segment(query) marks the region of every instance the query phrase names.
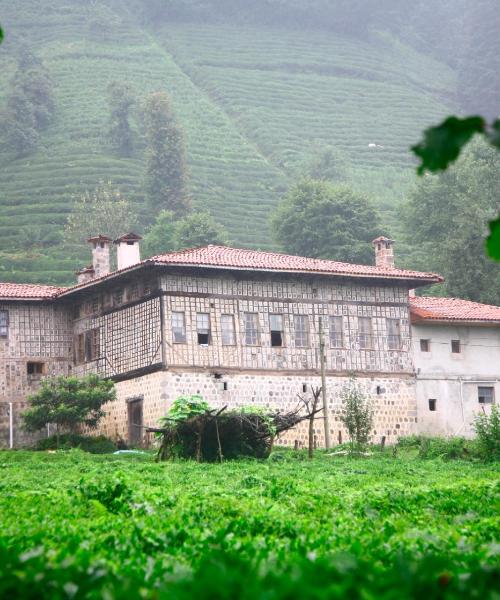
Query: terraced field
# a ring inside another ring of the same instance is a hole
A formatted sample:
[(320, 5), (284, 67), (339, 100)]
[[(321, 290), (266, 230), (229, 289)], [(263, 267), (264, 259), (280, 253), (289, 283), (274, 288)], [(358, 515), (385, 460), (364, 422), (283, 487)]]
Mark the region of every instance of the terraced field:
[[(267, 217), (283, 192), (317, 147), (335, 145), (349, 158), (353, 184), (375, 196), (384, 209), (389, 229), (397, 228), (393, 209), (412, 176), (407, 148), (426, 124), (435, 121), (451, 109), (455, 75), (446, 68), (381, 33), (364, 43), (331, 34), (217, 25), (172, 24), (156, 31), (142, 28), (121, 2), (115, 3), (113, 25), (98, 42), (89, 24), (87, 6), (74, 0), (50, 0), (42, 5), (34, 0), (0, 1), (0, 15), (8, 37), (0, 52), (0, 104), (14, 69), (15, 46), (28, 38), (47, 66), (56, 84), (57, 110), (55, 120), (43, 134), (38, 152), (24, 159), (15, 159), (7, 149), (0, 153), (0, 279), (65, 283), (73, 279), (72, 271), (86, 259), (61, 246), (61, 229), (75, 196), (103, 179), (115, 182), (132, 200), (144, 224), (155, 216), (146, 214), (143, 193), (144, 157), (140, 139), (135, 156), (126, 160), (113, 155), (103, 134), (107, 121), (106, 85), (116, 78), (132, 84), (139, 96), (160, 89), (168, 91), (186, 136), (191, 192), (195, 206), (208, 208), (227, 228), (235, 244), (272, 249)], [(384, 148), (369, 148), (371, 142)]]

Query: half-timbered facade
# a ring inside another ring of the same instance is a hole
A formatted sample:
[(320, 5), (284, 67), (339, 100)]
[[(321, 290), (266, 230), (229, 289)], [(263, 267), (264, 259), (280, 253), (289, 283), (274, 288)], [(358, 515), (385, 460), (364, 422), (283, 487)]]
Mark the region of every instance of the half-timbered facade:
[[(310, 385), (320, 385), (322, 341), (325, 349), (325, 368), (331, 439), (346, 439), (338, 418), (341, 389), (353, 374), (374, 402), (376, 415), (375, 434), (391, 441), (413, 430), (416, 418), (415, 372), (411, 349), (408, 289), (442, 280), (436, 274), (394, 269), (391, 239), (375, 239), (376, 266), (357, 265), (271, 253), (214, 246), (170, 253), (140, 262), (138, 252), (139, 236), (127, 235), (117, 240), (120, 271), (110, 272), (105, 257), (111, 241), (103, 236), (92, 237), (94, 264), (79, 272), (79, 284), (69, 289), (51, 289), (34, 304), (47, 316), (20, 327), (8, 332), (6, 346), (17, 361), (23, 360), (22, 340), (37, 338), (39, 352), (52, 352), (42, 368), (42, 375), (54, 372), (95, 373), (115, 379), (119, 398), (108, 409), (101, 431), (112, 437), (119, 436), (134, 443), (142, 442), (142, 425), (154, 425), (178, 395), (200, 393), (210, 404), (234, 406), (251, 404), (282, 409), (291, 408)], [(3, 297), (0, 283), (0, 319), (3, 309), (11, 323), (24, 303), (17, 299), (13, 309)], [(304, 441), (305, 431), (295, 430), (283, 442)], [(22, 387), (18, 370), (16, 403), (32, 388)], [(0, 402), (9, 402), (10, 388), (0, 388)], [(322, 421), (315, 428), (319, 445), (323, 443)], [(51, 340), (51, 347), (42, 350), (44, 340)]]

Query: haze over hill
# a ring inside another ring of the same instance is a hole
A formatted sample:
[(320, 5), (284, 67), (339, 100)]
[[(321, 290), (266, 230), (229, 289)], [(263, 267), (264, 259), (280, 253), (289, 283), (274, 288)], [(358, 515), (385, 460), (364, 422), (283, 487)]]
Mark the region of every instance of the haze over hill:
[(21, 45), (28, 42), (53, 78), (56, 108), (51, 123), (42, 131), (36, 152), (18, 158), (0, 134), (0, 279), (55, 283), (72, 282), (74, 269), (86, 259), (62, 245), (61, 232), (75, 197), (103, 180), (110, 181), (132, 200), (143, 231), (155, 218), (144, 202), (145, 145), (138, 129), (134, 153), (126, 159), (115, 154), (104, 134), (109, 117), (106, 86), (115, 79), (130, 84), (139, 98), (152, 91), (167, 90), (186, 140), (190, 194), (195, 208), (206, 208), (228, 231), (233, 244), (266, 249), (277, 247), (269, 228), (269, 216), (281, 196), (317, 153), (332, 146), (345, 162), (349, 184), (368, 193), (379, 205), (387, 233), (398, 234), (397, 209), (413, 178), (413, 163), (407, 147), (419, 139), (421, 130), (451, 112), (471, 108), (457, 90), (457, 79), (463, 76), (463, 65), (454, 57), (455, 23), (469, 0), (443, 1), (437, 15), (432, 2), (406, 3), (389, 0), (379, 3), (340, 0), (231, 2), (223, 0), (173, 0), (169, 2), (133, 0), (100, 0), (87, 4), (77, 0), (0, 0), (0, 20), (7, 34), (0, 51), (0, 107), (4, 104)]

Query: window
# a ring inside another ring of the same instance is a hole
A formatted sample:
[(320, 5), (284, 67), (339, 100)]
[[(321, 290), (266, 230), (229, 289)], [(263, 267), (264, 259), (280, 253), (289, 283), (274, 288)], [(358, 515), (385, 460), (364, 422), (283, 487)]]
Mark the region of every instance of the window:
[(344, 344), (343, 341), (343, 320), (342, 316), (329, 316), (329, 328), (330, 346), (333, 348), (342, 348)]
[(0, 337), (8, 337), (9, 320), (8, 316), (8, 311), (2, 310), (0, 312)]
[(420, 348), (421, 352), (430, 352), (430, 340), (428, 339), (420, 339)]
[(359, 343), (361, 349), (373, 349), (372, 319), (369, 317), (358, 317), (359, 335)]
[(451, 352), (454, 353), (461, 353), (461, 344), (460, 340), (451, 340)]
[(117, 289), (113, 291), (113, 301), (114, 307), (123, 303), (123, 295), (124, 297), (123, 289)]
[(38, 377), (42, 375), (44, 371), (44, 363), (40, 362), (28, 362), (27, 365), (27, 374), (30, 376), (35, 377), (39, 376)]
[(244, 313), (244, 321), (245, 343), (247, 345), (258, 345), (259, 343), (258, 313)]
[(222, 314), (221, 317), (221, 339), (222, 345), (226, 346), (230, 346), (235, 345), (235, 338), (234, 319), (233, 315), (229, 314)]
[(390, 318), (387, 319), (388, 349), (391, 350), (397, 350), (401, 349), (401, 340), (400, 323), (399, 319), (394, 319)]
[(99, 328), (95, 328), (85, 333), (85, 360), (88, 362), (93, 361), (98, 359), (100, 355), (100, 343)]
[(85, 362), (85, 335), (83, 333), (76, 335), (75, 344), (75, 361), (79, 364)]
[(436, 399), (429, 399), (428, 402), (429, 407), (429, 411), (436, 411), (436, 407), (437, 401)]
[(171, 323), (172, 323), (172, 327), (173, 343), (186, 343), (186, 337), (185, 316), (184, 312), (172, 312)]
[(283, 338), (283, 318), (281, 314), (270, 314), (269, 317), (270, 328), (271, 344), (272, 347), (280, 347), (284, 345)]
[(478, 389), (478, 402), (481, 404), (494, 404), (495, 400), (494, 399), (494, 387), (483, 387), (479, 386)]
[(197, 334), (198, 344), (204, 346), (210, 344), (210, 315), (207, 313), (197, 313)]
[(309, 347), (309, 320), (307, 315), (294, 315), (295, 344), (296, 347)]

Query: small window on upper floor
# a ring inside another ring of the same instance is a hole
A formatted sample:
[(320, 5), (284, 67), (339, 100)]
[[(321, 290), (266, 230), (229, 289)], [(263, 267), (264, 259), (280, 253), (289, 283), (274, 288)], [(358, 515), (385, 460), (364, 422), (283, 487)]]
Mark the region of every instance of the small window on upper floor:
[(428, 339), (420, 339), (420, 348), (421, 352), (430, 352), (430, 340)]
[(294, 319), (295, 346), (296, 347), (307, 347), (310, 345), (309, 324), (309, 317), (306, 315), (294, 315), (293, 319)]
[(4, 338), (8, 337), (9, 325), (9, 315), (8, 311), (2, 310), (0, 310), (0, 337)]
[(429, 407), (429, 411), (436, 411), (437, 409), (437, 400), (435, 399), (429, 399), (428, 402)]
[(478, 402), (481, 404), (495, 404), (494, 391), (494, 387), (490, 386), (488, 387), (478, 386)]
[(399, 319), (387, 318), (387, 328), (388, 350), (401, 350), (401, 328)]
[(244, 313), (244, 331), (245, 343), (246, 345), (255, 346), (259, 345), (259, 322), (257, 313)]
[(209, 313), (197, 313), (197, 337), (198, 345), (206, 346), (210, 344), (210, 317)]
[(172, 312), (172, 325), (173, 343), (186, 343), (186, 337), (185, 316), (184, 312)]
[(28, 362), (27, 365), (27, 374), (32, 377), (40, 377), (44, 372), (44, 366), (45, 366), (43, 362)]
[(358, 335), (359, 337), (359, 344), (361, 349), (373, 349), (373, 334), (372, 321), (371, 317), (358, 317), (358, 321), (359, 331)]
[(344, 344), (343, 343), (343, 316), (329, 316), (329, 330), (330, 346), (333, 348), (342, 348)]
[(457, 354), (461, 353), (461, 344), (460, 340), (451, 340), (451, 352), (455, 354)]
[(231, 346), (235, 345), (235, 335), (234, 318), (232, 314), (221, 314), (221, 341), (223, 346)]
[(283, 332), (283, 316), (280, 314), (270, 314), (269, 317), (270, 328), (271, 346), (274, 347), (281, 347), (284, 345)]

